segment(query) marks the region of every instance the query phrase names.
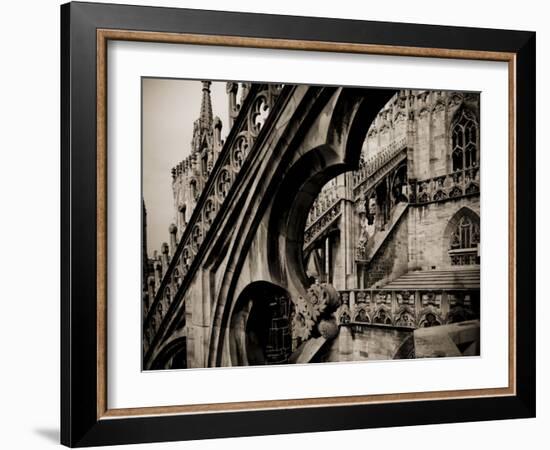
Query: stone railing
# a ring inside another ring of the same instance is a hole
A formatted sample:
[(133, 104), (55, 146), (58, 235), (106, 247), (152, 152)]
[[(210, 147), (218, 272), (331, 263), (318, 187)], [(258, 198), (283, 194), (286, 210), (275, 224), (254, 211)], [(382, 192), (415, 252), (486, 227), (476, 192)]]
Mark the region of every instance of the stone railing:
[(259, 134), (282, 90), (282, 85), (270, 84), (262, 84), (252, 86), (231, 129), (204, 189), (201, 193), (191, 217), (172, 255), (168, 254), (168, 248), (166, 248), (165, 263), (159, 265), (159, 275), (160, 283), (155, 284), (154, 299), (144, 319), (144, 351), (146, 352), (161, 324), (177, 291), (188, 272), (207, 232), (210, 228), (247, 156), (250, 152)]
[(410, 203), (417, 204), (421, 204), (444, 201), (449, 199), (461, 197), (474, 194), (479, 194), (479, 167), (474, 167), (458, 171), (445, 175), (415, 182), (410, 182)]
[(479, 304), (479, 290), (411, 290), (387, 289), (362, 289), (360, 290), (345, 290), (339, 291), (341, 305), (336, 312), (336, 318), (339, 325), (370, 324), (385, 326), (410, 328), (412, 329), (440, 325), (478, 318)]
[(307, 246), (320, 236), (342, 213), (342, 199), (336, 198), (334, 202), (328, 205), (326, 209), (320, 213), (312, 223), (308, 226), (306, 226), (304, 233), (304, 246)]
[[(306, 246), (315, 240), (341, 213), (341, 199), (338, 194), (337, 187), (332, 187), (321, 191), (310, 210), (306, 223), (304, 234), (304, 244)], [(361, 161), (359, 170), (353, 173), (353, 184), (354, 196), (357, 196), (369, 189), (372, 184), (379, 179), (372, 176), (386, 166), (393, 168), (390, 162), (399, 156), (406, 147), (406, 136), (393, 142), (388, 146), (377, 153), (374, 157)], [(387, 174), (384, 171), (383, 177)]]
[(477, 248), (470, 249), (453, 249), (449, 250), (449, 256), (451, 260), (451, 265), (462, 266), (479, 264), (479, 253)]
[(376, 172), (385, 165), (398, 154), (407, 147), (407, 137), (404, 136), (392, 142), (386, 147), (382, 149), (373, 156), (365, 160), (361, 160), (359, 169), (354, 172), (353, 181), (353, 187), (356, 188), (365, 182)]
[(338, 186), (329, 186), (331, 187), (322, 190), (317, 197), (314, 202), (310, 209), (307, 219), (306, 224), (306, 228), (310, 227), (310, 226), (328, 210), (339, 200), (338, 190)]

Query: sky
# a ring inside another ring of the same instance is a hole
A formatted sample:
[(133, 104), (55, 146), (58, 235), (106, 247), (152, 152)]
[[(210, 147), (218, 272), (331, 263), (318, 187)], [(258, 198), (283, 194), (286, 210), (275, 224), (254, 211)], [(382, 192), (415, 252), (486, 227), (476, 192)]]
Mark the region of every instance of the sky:
[[(199, 117), (202, 94), (201, 81), (191, 80), (144, 78), (142, 82), (142, 111), (143, 115), (142, 130), (142, 169), (143, 195), (147, 211), (147, 240), (149, 257), (155, 250), (159, 251), (163, 242), (169, 242), (168, 226), (174, 221), (173, 195), (171, 185), (171, 168), (190, 154), (193, 128), (193, 122)], [(229, 109), (225, 82), (213, 82), (211, 86), (211, 96), (214, 117), (219, 116), (223, 122), (222, 139), (228, 134)]]

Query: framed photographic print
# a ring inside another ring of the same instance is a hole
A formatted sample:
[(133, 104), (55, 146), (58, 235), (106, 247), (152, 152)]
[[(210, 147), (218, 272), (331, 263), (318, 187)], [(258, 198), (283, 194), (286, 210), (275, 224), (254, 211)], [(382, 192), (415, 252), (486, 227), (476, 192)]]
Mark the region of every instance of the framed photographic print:
[(529, 417), (535, 414), (535, 33), (528, 32), (70, 2), (61, 7), (62, 100), (62, 346), (62, 444), (85, 446)]

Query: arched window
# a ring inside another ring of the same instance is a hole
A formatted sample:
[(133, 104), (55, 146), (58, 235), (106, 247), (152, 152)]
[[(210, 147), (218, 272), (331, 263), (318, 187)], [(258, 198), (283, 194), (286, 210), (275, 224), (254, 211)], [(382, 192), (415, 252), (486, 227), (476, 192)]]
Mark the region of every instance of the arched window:
[(479, 264), (478, 247), (480, 240), (480, 236), (479, 221), (469, 214), (464, 214), (454, 223), (454, 227), (450, 233), (449, 254), (451, 261), (451, 265), (470, 265)]
[(473, 222), (469, 216), (463, 216), (460, 220), (455, 230), (451, 236), (451, 244), (450, 246), (452, 250), (461, 249), (468, 249), (475, 248), (479, 242), (479, 226)]
[(477, 123), (473, 114), (465, 109), (462, 109), (458, 116), (458, 118), (454, 124), (452, 130), (452, 170), (457, 171), (470, 168), (477, 167), (479, 158), (478, 145), (478, 128)]

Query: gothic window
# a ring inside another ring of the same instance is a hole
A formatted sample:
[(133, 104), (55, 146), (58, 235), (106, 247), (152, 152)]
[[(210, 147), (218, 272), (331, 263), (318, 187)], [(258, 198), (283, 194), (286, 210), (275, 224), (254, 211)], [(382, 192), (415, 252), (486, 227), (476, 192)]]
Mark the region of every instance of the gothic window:
[(463, 109), (460, 113), (458, 119), (455, 123), (452, 129), (452, 170), (457, 171), (477, 167), (479, 158), (478, 149), (478, 127), (473, 114)]
[(171, 294), (170, 289), (168, 286), (165, 289), (165, 297), (168, 303), (169, 301), (170, 303), (171, 298)]
[(460, 220), (455, 230), (451, 236), (451, 243), (450, 247), (454, 250), (459, 249), (470, 249), (476, 247), (479, 242), (479, 227), (467, 216), (463, 216)]
[(479, 264), (479, 259), (477, 247), (480, 241), (480, 235), (479, 222), (469, 214), (466, 214), (461, 216), (454, 226), (450, 234), (449, 251), (449, 255), (451, 259), (451, 265), (472, 265)]

